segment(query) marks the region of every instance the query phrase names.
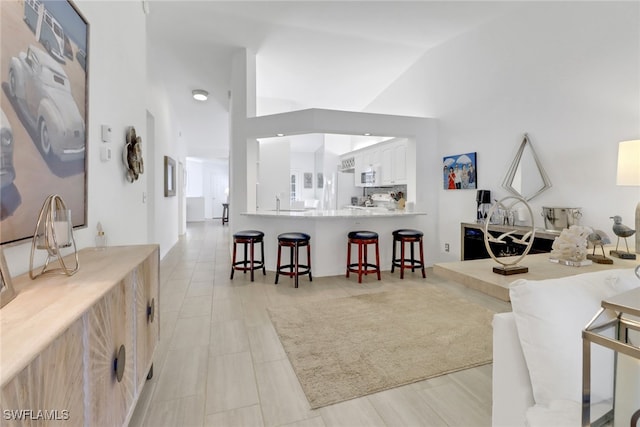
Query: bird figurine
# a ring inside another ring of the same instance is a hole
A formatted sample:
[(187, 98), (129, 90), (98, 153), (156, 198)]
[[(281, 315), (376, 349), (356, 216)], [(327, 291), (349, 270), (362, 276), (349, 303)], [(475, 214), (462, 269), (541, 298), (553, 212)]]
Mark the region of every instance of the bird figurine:
[(618, 237), (616, 245), (616, 252), (618, 252), (618, 246), (620, 238), (625, 238), (625, 244), (627, 249), (627, 253), (629, 253), (628, 243), (626, 239), (634, 234), (636, 230), (634, 230), (627, 226), (622, 223), (622, 218), (617, 215), (609, 218), (614, 220), (614, 224), (612, 228), (614, 233)]
[(492, 243), (502, 244), (506, 244), (507, 243), (504, 239), (517, 231), (518, 230), (514, 230), (507, 232), (503, 233), (496, 238), (490, 234), (489, 235), (487, 240)]
[(520, 238), (512, 238), (512, 242), (515, 243), (523, 245), (528, 245), (531, 237), (534, 234), (532, 233), (534, 232), (530, 231)]
[[(588, 245), (593, 247), (593, 253), (587, 255), (587, 258), (597, 263), (602, 264), (613, 264), (613, 261), (605, 255), (604, 245), (612, 243), (609, 237), (603, 230), (594, 229), (587, 237)], [(601, 247), (602, 255), (596, 255), (596, 251), (597, 247)]]

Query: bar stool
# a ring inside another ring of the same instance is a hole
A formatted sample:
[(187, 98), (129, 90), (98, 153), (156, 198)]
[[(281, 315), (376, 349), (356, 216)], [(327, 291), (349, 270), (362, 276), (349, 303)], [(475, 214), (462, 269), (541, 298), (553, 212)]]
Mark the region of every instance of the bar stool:
[(229, 222), (229, 204), (227, 203), (223, 203), (222, 221), (222, 225), (224, 225)]
[[(424, 262), (423, 243), (423, 234), (420, 230), (406, 229), (400, 229), (392, 232), (393, 236), (392, 264), (391, 273), (394, 272), (395, 267), (400, 267), (400, 278), (404, 279), (404, 268), (410, 268), (413, 273), (416, 268), (420, 268), (422, 273), (422, 277), (426, 278)], [(419, 247), (419, 254), (420, 258), (418, 261), (415, 257), (414, 248), (414, 243), (418, 243)], [(405, 258), (405, 243), (410, 243), (410, 258)], [(401, 246), (400, 258), (396, 258), (396, 242), (399, 242)]]
[[(381, 280), (378, 237), (377, 233), (369, 231), (353, 231), (348, 233), (347, 260), (347, 264), (346, 277), (348, 278), (351, 272), (358, 273), (358, 283), (362, 283), (362, 274), (367, 275), (373, 273), (377, 273), (377, 279)], [(374, 264), (368, 262), (367, 257), (367, 249), (369, 244), (374, 244), (375, 246), (376, 263)], [(351, 250), (352, 244), (358, 244), (358, 263), (351, 263)]]
[[(295, 288), (298, 288), (298, 276), (309, 274), (309, 280), (312, 281), (311, 262), (310, 235), (299, 232), (290, 232), (278, 235), (278, 247), (275, 284), (278, 284), (278, 280), (280, 274), (295, 278)], [(290, 263), (285, 265), (281, 265), (281, 249), (284, 247), (290, 247)], [(303, 246), (307, 246), (307, 265), (300, 264), (299, 259), (299, 253), (298, 249)], [(284, 270), (289, 268), (289, 272)]]
[[(233, 254), (230, 279), (233, 279), (235, 270), (243, 271), (246, 275), (246, 271), (250, 271), (251, 275), (251, 281), (254, 282), (254, 270), (259, 269), (263, 269), (263, 275), (266, 275), (266, 270), (264, 262), (264, 243), (263, 241), (264, 233), (256, 230), (245, 230), (234, 233), (233, 236)], [(237, 249), (237, 244), (244, 244), (244, 259), (240, 261), (236, 261)], [(254, 253), (254, 245), (259, 242), (261, 246), (261, 260), (255, 260)]]

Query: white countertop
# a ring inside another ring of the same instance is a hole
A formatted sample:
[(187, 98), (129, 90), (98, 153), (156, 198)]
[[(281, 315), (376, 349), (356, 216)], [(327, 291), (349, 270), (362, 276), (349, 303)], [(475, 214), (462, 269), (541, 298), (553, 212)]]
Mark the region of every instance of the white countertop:
[(279, 212), (275, 210), (260, 210), (252, 212), (244, 212), (240, 215), (250, 216), (290, 218), (308, 218), (312, 219), (333, 218), (355, 218), (353, 217), (364, 218), (369, 217), (373, 218), (396, 217), (407, 216), (426, 215), (426, 212), (411, 212), (404, 210), (389, 210), (385, 208), (349, 208), (351, 209), (327, 210), (280, 210)]

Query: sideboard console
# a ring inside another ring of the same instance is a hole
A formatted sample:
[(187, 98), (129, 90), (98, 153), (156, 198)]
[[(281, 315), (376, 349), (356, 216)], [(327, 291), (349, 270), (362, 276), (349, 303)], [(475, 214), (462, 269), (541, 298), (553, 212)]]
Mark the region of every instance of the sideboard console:
[[(484, 243), (484, 224), (474, 223), (461, 223), (461, 261), (469, 260), (490, 258)], [(551, 251), (552, 244), (559, 233), (536, 229), (534, 241), (529, 254), (543, 253), (547, 253)], [(512, 235), (521, 237), (529, 231), (530, 227), (499, 225), (491, 225), (490, 223), (488, 230), (493, 236), (497, 237), (503, 233), (514, 230), (518, 230)], [(506, 256), (520, 255), (525, 247), (521, 245), (516, 245), (506, 244), (499, 247), (491, 247), (497, 257), (499, 253)]]
[(128, 424), (146, 379), (152, 374), (154, 352), (159, 338), (159, 245), (107, 247), (102, 250), (87, 248), (79, 252), (80, 269), (74, 276), (46, 275), (31, 281), (27, 274), (12, 279), (17, 296), (0, 310), (0, 360), (1, 408), (3, 425), (59, 425), (61, 421), (70, 426), (119, 426)]

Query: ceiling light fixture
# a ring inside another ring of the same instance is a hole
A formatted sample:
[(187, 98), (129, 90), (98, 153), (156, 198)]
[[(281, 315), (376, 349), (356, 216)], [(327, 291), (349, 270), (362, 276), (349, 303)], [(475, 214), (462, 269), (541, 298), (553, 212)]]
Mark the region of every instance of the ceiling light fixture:
[(370, 133), (365, 133), (362, 135), (366, 136), (370, 136), (372, 134)]
[(276, 136), (278, 137), (282, 137), (285, 135), (282, 133), (277, 133)]
[(208, 97), (209, 93), (207, 91), (199, 89), (195, 89), (197, 90), (193, 90), (192, 93), (193, 98), (199, 101), (206, 101)]

